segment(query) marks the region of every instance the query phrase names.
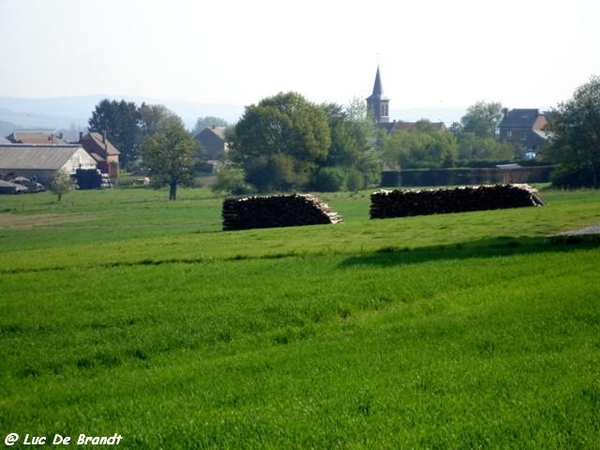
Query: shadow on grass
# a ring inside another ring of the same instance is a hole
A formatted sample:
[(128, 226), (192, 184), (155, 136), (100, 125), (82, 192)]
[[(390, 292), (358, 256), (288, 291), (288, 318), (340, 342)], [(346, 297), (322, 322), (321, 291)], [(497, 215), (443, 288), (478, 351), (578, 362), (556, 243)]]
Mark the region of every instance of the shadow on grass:
[(369, 264), (383, 266), (387, 266), (419, 263), (440, 260), (458, 260), (474, 258), (485, 258), (549, 252), (567, 252), (576, 250), (591, 249), (600, 247), (600, 235), (594, 234), (592, 235), (582, 235), (542, 237), (501, 237), (454, 244), (435, 246), (412, 249), (391, 246), (357, 256), (353, 256), (346, 259), (341, 263), (340, 267)]

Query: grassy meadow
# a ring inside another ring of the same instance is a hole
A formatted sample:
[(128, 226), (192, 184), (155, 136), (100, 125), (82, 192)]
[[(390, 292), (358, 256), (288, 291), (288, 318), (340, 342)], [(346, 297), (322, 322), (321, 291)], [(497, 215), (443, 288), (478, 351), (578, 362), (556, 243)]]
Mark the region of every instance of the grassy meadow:
[(600, 191), (541, 191), (549, 205), (542, 207), (369, 221), (369, 192), (316, 194), (345, 218), (337, 225), (222, 232), (220, 215), (222, 200), (206, 189), (182, 189), (176, 202), (167, 202), (167, 192), (139, 189), (70, 192), (58, 204), (50, 193), (0, 197), (0, 447), (9, 433), (19, 433), (18, 449), (26, 436), (101, 436), (122, 435), (120, 447), (130, 449), (252, 449), (260, 448), (419, 449), (596, 449), (600, 439), (600, 238), (593, 236), (555, 238), (556, 233), (600, 224)]

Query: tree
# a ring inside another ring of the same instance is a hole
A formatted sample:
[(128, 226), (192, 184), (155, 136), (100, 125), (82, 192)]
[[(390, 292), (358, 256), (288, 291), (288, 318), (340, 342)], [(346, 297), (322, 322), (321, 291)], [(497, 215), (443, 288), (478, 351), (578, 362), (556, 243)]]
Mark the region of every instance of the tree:
[(69, 192), (73, 187), (73, 182), (70, 176), (67, 172), (63, 170), (59, 170), (52, 179), (50, 187), (51, 192), (57, 195), (57, 202), (61, 201), (63, 195)]
[(318, 190), (337, 190), (347, 188), (354, 190), (362, 189), (375, 181), (379, 176), (381, 165), (375, 151), (376, 136), (377, 132), (374, 121), (368, 117), (366, 105), (363, 101), (356, 99), (347, 106), (332, 103), (322, 104), (327, 119), (331, 138), (331, 142), (327, 157), (319, 163), (319, 167), (312, 180), (312, 188)]
[(204, 117), (199, 117), (196, 122), (192, 135), (195, 136), (199, 133), (206, 128), (215, 127), (226, 127), (230, 125), (225, 119), (219, 117), (209, 116)]
[(458, 139), (458, 159), (461, 164), (467, 164), (472, 161), (488, 161), (493, 162), (514, 160), (514, 148), (508, 143), (503, 143), (494, 138), (488, 137), (482, 138), (477, 136), (471, 132), (463, 132)]
[(247, 181), (261, 191), (276, 190), (287, 190), (306, 186), (317, 167), (318, 162), (326, 159), (330, 144), (330, 136), (326, 117), (323, 109), (309, 102), (297, 93), (289, 92), (263, 99), (259, 104), (246, 107), (244, 114), (235, 127), (235, 135), (232, 145), (232, 159), (244, 169)]
[(88, 122), (90, 130), (99, 132), (106, 131), (109, 139), (117, 148), (120, 152), (120, 161), (123, 167), (130, 168), (138, 157), (137, 152), (139, 126), (139, 113), (136, 104), (131, 102), (103, 99), (95, 108)]
[(502, 161), (514, 159), (515, 150), (510, 144), (500, 143), (497, 139), (496, 132), (504, 114), (504, 109), (501, 103), (497, 102), (488, 103), (480, 101), (468, 108), (466, 113), (461, 119), (460, 123), (454, 122), (450, 127), (451, 133), (456, 137), (458, 144), (458, 160), (463, 164), (467, 164), (472, 161)]
[(495, 138), (498, 126), (503, 116), (503, 108), (501, 103), (495, 102), (488, 103), (480, 101), (468, 108), (466, 113), (461, 119), (461, 126), (457, 129), (454, 123), (452, 127), (453, 131), (466, 132), (474, 133), (478, 138)]
[(455, 136), (447, 131), (437, 130), (428, 120), (421, 120), (412, 128), (406, 131), (395, 132), (385, 137), (384, 141), (383, 156), (386, 165), (392, 169), (431, 168), (452, 167), (457, 157), (457, 145)]
[(179, 117), (173, 112), (163, 105), (160, 104), (150, 105), (144, 103), (138, 108), (139, 120), (138, 124), (141, 141), (153, 134), (167, 131), (171, 125), (179, 121)]
[(226, 169), (220, 170), (217, 174), (217, 178), (215, 182), (211, 187), (212, 192), (225, 192), (237, 195), (243, 195), (251, 192), (251, 189), (249, 185), (245, 183), (243, 170), (234, 168), (232, 169)]
[(152, 134), (145, 139), (141, 146), (142, 155), (144, 163), (149, 168), (151, 179), (155, 188), (159, 188), (165, 186), (169, 186), (169, 200), (176, 200), (178, 185), (192, 185), (194, 180), (193, 169), (196, 162), (195, 155), (200, 149), (199, 145), (185, 129), (183, 122), (178, 117), (178, 120), (171, 120), (165, 131)]
[(590, 81), (576, 89), (571, 99), (558, 105), (550, 114), (551, 120), (549, 130), (552, 134), (548, 155), (549, 159), (557, 165), (553, 178), (553, 185), (565, 187), (600, 187), (600, 77), (592, 76)]

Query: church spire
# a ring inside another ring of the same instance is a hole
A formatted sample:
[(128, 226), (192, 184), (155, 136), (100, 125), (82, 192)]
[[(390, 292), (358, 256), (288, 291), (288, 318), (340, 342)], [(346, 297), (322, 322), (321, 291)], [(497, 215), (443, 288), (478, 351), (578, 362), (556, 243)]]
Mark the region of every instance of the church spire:
[(367, 108), (374, 113), (376, 123), (389, 123), (389, 99), (384, 95), (383, 90), (379, 66), (378, 65), (372, 94), (367, 99)]
[(380, 70), (379, 66), (378, 65), (374, 84), (372, 95), (381, 97), (383, 94), (383, 89), (381, 81)]

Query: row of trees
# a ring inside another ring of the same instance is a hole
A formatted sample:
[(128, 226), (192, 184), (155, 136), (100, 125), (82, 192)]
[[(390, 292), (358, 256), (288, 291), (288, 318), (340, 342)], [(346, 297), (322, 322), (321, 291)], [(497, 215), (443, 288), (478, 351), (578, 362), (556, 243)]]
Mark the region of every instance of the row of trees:
[(363, 101), (355, 100), (348, 106), (331, 103), (318, 105), (309, 102), (298, 93), (288, 92), (264, 99), (256, 105), (249, 106), (233, 131), (230, 146), (230, 157), (235, 169), (221, 172), (216, 188), (242, 193), (249, 185), (260, 191), (303, 189), (319, 190), (360, 189), (377, 182), (382, 168), (396, 169), (452, 167), (473, 160), (499, 161), (512, 159), (515, 151), (508, 145), (499, 143), (495, 136), (497, 126), (503, 114), (500, 103), (478, 103), (470, 108), (460, 122), (452, 125), (451, 131), (441, 130), (425, 119), (406, 132), (389, 133), (377, 128)]
[[(470, 107), (460, 121), (452, 124), (449, 131), (440, 129), (424, 119), (407, 131), (389, 134), (378, 130), (363, 101), (355, 100), (348, 106), (331, 103), (319, 105), (310, 102), (296, 92), (279, 93), (247, 108), (240, 121), (229, 132), (229, 169), (219, 173), (216, 189), (240, 193), (251, 189), (265, 191), (361, 189), (377, 182), (383, 165), (393, 169), (452, 167), (474, 161), (510, 161), (515, 153), (512, 147), (497, 140), (496, 131), (503, 114), (502, 104), (480, 102)], [(111, 139), (120, 148), (125, 168), (141, 162), (150, 170), (156, 186), (170, 186), (170, 198), (175, 200), (177, 185), (192, 183), (196, 155), (201, 149), (178, 117), (162, 105), (136, 105), (132, 103), (104, 100), (96, 108), (89, 122), (91, 130), (108, 130)], [(599, 186), (600, 172), (600, 78), (592, 78), (590, 82), (578, 89), (571, 100), (560, 105), (549, 113), (553, 118), (551, 127), (552, 137), (545, 157), (558, 165), (556, 183), (571, 186)], [(196, 128), (226, 124), (219, 118), (206, 118), (211, 124), (198, 123)]]
[[(249, 107), (235, 129), (233, 160), (244, 171), (235, 173), (238, 183), (243, 173), (246, 181), (260, 190), (287, 189), (303, 187), (324, 190), (336, 190), (343, 186), (352, 189), (364, 187), (377, 180), (382, 165), (391, 169), (432, 168), (454, 167), (485, 163), (514, 161), (517, 149), (511, 144), (498, 141), (497, 130), (506, 110), (499, 102), (478, 102), (470, 107), (460, 121), (452, 124), (449, 130), (443, 130), (426, 120), (420, 121), (407, 131), (388, 134), (375, 127), (362, 102), (356, 101), (348, 107), (332, 104), (318, 106), (307, 102), (299, 94), (287, 93), (266, 99), (257, 105)], [(542, 152), (545, 162), (556, 166), (553, 182), (558, 187), (600, 187), (600, 78), (592, 77), (589, 82), (577, 89), (572, 98), (548, 112), (550, 123), (547, 129), (550, 139)]]
[(494, 103), (479, 102), (469, 108), (460, 121), (453, 123), (448, 131), (437, 128), (429, 120), (420, 120), (415, 126), (404, 132), (388, 134), (383, 137), (382, 157), (387, 167), (393, 170), (425, 168), (444, 168), (468, 165), (477, 162), (491, 162), (513, 160), (516, 150), (509, 144), (499, 142), (496, 136), (496, 131), (503, 115), (504, 109), (500, 103)]

